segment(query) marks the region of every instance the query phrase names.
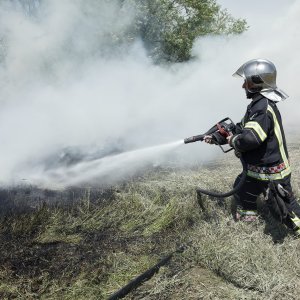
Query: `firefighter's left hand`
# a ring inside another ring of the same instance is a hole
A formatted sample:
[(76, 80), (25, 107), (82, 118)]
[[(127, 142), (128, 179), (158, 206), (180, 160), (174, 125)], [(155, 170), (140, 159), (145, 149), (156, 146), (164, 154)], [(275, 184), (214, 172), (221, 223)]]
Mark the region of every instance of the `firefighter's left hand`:
[(213, 144), (212, 136), (210, 135), (206, 135), (204, 138), (204, 142), (209, 144)]

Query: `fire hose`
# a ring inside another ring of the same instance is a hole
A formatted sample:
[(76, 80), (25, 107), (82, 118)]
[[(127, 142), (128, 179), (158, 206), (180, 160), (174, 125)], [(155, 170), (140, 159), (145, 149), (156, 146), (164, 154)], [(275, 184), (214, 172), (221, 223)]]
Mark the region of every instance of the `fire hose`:
[(154, 274), (158, 272), (161, 267), (167, 264), (176, 253), (181, 253), (185, 250), (187, 246), (186, 245), (182, 245), (177, 249), (161, 259), (159, 262), (149, 269), (132, 280), (126, 285), (113, 294), (107, 299), (110, 300), (117, 300), (123, 298), (128, 294), (134, 289), (141, 285), (144, 282), (150, 279)]
[(246, 179), (247, 173), (246, 165), (245, 161), (241, 158), (243, 169), (240, 179), (238, 183), (233, 189), (228, 192), (224, 193), (220, 193), (206, 190), (199, 188), (197, 188), (197, 191), (198, 195), (203, 194), (214, 197), (219, 198), (225, 198), (230, 196), (234, 194), (238, 191), (240, 190), (240, 189), (243, 185)]

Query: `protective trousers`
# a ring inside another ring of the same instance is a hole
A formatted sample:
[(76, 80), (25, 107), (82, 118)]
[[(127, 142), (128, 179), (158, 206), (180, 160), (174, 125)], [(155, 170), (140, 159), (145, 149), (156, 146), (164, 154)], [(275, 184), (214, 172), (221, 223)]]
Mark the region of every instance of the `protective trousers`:
[[(259, 195), (263, 193), (265, 195), (269, 185), (269, 182), (267, 181), (258, 180), (247, 175), (245, 182), (241, 188), (234, 196), (237, 206), (241, 209), (245, 211), (257, 211), (257, 199)], [(293, 193), (291, 185), (291, 176), (288, 176), (283, 179), (277, 180), (275, 182), (280, 184), (289, 193), (288, 200), (285, 204), (288, 210), (296, 216), (294, 217), (287, 217), (283, 222), (287, 227), (293, 230), (297, 230), (300, 224), (300, 206), (297, 201)], [(234, 186), (236, 186), (240, 180), (241, 174), (235, 180)]]

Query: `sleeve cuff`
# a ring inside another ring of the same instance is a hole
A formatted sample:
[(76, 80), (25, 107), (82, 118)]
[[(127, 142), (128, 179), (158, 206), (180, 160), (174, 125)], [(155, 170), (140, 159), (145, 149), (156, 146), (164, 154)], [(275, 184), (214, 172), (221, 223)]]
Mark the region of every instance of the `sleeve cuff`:
[(238, 135), (234, 135), (230, 140), (230, 146), (234, 148), (236, 150), (240, 150), (238, 149), (237, 149), (235, 144), (236, 140), (239, 135), (238, 133)]

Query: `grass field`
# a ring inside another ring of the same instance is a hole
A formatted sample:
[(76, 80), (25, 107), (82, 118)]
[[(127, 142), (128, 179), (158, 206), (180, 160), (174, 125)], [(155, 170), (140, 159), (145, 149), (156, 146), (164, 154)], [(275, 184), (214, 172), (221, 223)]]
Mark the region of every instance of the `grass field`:
[[(0, 249), (0, 299), (105, 299), (132, 279), (155, 264), (164, 256), (184, 244), (188, 245), (182, 254), (175, 254), (172, 260), (148, 281), (129, 294), (125, 299), (300, 299), (300, 240), (296, 240), (282, 225), (273, 220), (261, 198), (259, 204), (261, 215), (260, 221), (254, 224), (234, 223), (231, 216), (232, 198), (217, 200), (205, 197), (197, 198), (195, 190), (197, 186), (213, 190), (228, 191), (241, 167), (239, 161), (231, 154), (227, 154), (226, 160), (188, 169), (160, 169), (152, 170), (130, 181), (104, 189), (99, 188), (71, 189), (63, 191), (38, 190), (32, 187), (1, 191)], [(296, 195), (300, 196), (300, 155), (299, 144), (289, 144), (293, 172), (293, 185)]]

